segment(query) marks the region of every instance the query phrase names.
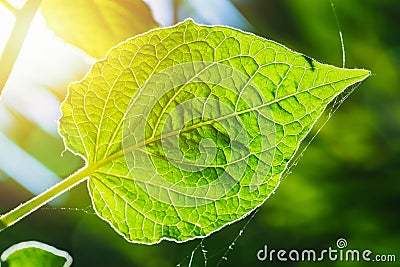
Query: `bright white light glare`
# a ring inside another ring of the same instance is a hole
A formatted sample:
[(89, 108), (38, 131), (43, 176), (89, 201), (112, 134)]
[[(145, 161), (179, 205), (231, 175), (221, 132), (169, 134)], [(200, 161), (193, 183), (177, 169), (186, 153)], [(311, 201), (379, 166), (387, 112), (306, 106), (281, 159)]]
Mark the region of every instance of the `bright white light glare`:
[(55, 36), (54, 33), (47, 29), (44, 19), (39, 12), (35, 17), (28, 32), (23, 45), (8, 81), (2, 95), (2, 102), (6, 105), (22, 114), (27, 118), (41, 127), (50, 134), (57, 135), (57, 120), (60, 116), (59, 108), (60, 104), (58, 100), (46, 87), (55, 88), (62, 88), (66, 89), (69, 83), (82, 77), (87, 72), (93, 59), (85, 55)]
[(2, 103), (3, 104), (22, 114), (31, 121), (34, 122), (47, 132), (53, 135), (57, 135), (57, 120), (60, 116), (59, 106), (60, 104), (57, 98), (51, 93), (42, 87), (31, 85), (29, 85), (29, 94), (26, 89), (28, 85), (21, 80), (13, 83), (15, 85), (13, 89), (4, 93)]
[[(6, 137), (1, 131), (5, 131), (15, 123), (5, 107), (15, 110), (39, 126), (52, 135), (57, 135), (57, 120), (60, 116), (59, 101), (48, 89), (59, 90), (61, 95), (65, 92), (69, 83), (80, 79), (88, 70), (94, 60), (58, 38), (46, 27), (44, 19), (38, 11), (33, 21), (9, 78), (0, 99), (0, 169), (7, 175), (36, 195), (40, 193), (61, 180), (56, 175)], [(0, 4), (0, 45), (5, 45), (7, 41), (14, 22), (14, 16)], [(18, 8), (25, 1), (9, 2)], [(61, 197), (56, 200), (62, 201)]]
[(8, 4), (9, 3), (16, 8), (20, 8), (24, 5), (27, 0), (7, 0)]
[(23, 79), (32, 83), (38, 84), (51, 84), (59, 82), (60, 80), (68, 83), (75, 80), (70, 76), (81, 76), (86, 73), (90, 66), (95, 60), (87, 56), (82, 52), (71, 45), (66, 44), (64, 41), (47, 28), (44, 18), (39, 11), (34, 18), (25, 39), (13, 71), (17, 74), (19, 80)]
[(2, 5), (0, 3), (0, 52), (0, 56), (1, 56), (8, 39), (9, 36), (12, 30), (13, 26), (15, 22), (15, 16), (8, 10)]
[(23, 150), (9, 139), (2, 133), (0, 131), (0, 169), (6, 174), (14, 179), (20, 184), (31, 192), (36, 195), (41, 193), (60, 181), (60, 178)]

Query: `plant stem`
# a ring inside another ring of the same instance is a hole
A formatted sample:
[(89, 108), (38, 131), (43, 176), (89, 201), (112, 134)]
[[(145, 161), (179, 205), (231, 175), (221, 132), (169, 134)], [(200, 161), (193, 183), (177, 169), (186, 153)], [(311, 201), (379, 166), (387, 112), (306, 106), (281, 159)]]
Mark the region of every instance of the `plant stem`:
[(11, 12), (14, 14), (16, 14), (17, 10), (14, 6), (13, 6), (6, 0), (0, 0), (0, 3), (5, 7)]
[(85, 168), (68, 177), (41, 194), (24, 203), (0, 217), (0, 232), (6, 228), (16, 223), (28, 215), (35, 211), (66, 191), (77, 185), (83, 181), (92, 173), (91, 168)]
[[(7, 43), (0, 59), (0, 65), (1, 69), (0, 78), (0, 95), (4, 88), (13, 68), (23, 43), (32, 21), (40, 5), (41, 0), (28, 0), (22, 8), (18, 10), (14, 9), (10, 9), (9, 5), (6, 5), (10, 10), (14, 12), (16, 16), (16, 20), (13, 28)], [(1, 1), (3, 3), (9, 3), (5, 1)]]

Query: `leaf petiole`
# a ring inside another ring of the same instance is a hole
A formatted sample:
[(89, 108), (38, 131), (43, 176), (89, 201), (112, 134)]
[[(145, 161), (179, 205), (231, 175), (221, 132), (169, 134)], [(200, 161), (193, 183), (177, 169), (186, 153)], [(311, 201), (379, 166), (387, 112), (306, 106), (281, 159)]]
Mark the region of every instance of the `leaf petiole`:
[(73, 174), (67, 178), (58, 183), (46, 191), (26, 202), (22, 204), (5, 214), (0, 217), (0, 232), (12, 225), (13, 225), (22, 219), (40, 208), (58, 196), (86, 180), (88, 176), (92, 173), (92, 168), (86, 167)]

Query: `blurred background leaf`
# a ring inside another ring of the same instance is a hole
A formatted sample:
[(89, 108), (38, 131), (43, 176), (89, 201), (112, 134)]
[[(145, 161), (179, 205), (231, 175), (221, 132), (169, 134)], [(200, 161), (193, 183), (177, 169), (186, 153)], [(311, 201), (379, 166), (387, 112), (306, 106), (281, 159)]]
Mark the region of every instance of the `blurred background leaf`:
[[(91, 211), (89, 198), (83, 185), (71, 190), (68, 196), (35, 213), (0, 235), (0, 251), (21, 240), (38, 239), (66, 249), (74, 258), (74, 266), (139, 266), (143, 267), (180, 265), (204, 266), (206, 256), (208, 266), (214, 266), (229, 252), (219, 266), (266, 266), (267, 262), (258, 262), (256, 254), (266, 243), (270, 249), (312, 248), (317, 250), (335, 246), (336, 240), (341, 237), (347, 238), (349, 248), (370, 249), (375, 253), (396, 255), (399, 262), (400, 231), (398, 226), (400, 221), (400, 96), (398, 71), (400, 67), (399, 0), (335, 0), (336, 11), (343, 30), (348, 67), (360, 67), (372, 70), (374, 75), (355, 90), (323, 128), (277, 191), (260, 209), (230, 250), (229, 247), (246, 224), (247, 219), (229, 226), (203, 241), (197, 240), (182, 244), (166, 242), (153, 246), (130, 244), (121, 238)], [(18, 60), (0, 102), (0, 129), (3, 139), (56, 175), (65, 177), (84, 163), (69, 152), (65, 152), (57, 131), (58, 107), (65, 95), (68, 83), (81, 79), (90, 67), (91, 58), (67, 45), (46, 28), (43, 19), (39, 13), (32, 26)], [(156, 21), (164, 27), (191, 16), (199, 23), (228, 25), (251, 31), (284, 44), (318, 60), (341, 66), (342, 57), (336, 21), (329, 0), (231, 0), (198, 1), (194, 0), (147, 0)], [(33, 183), (42, 184), (42, 177), (27, 160), (8, 153), (3, 156), (14, 159), (20, 163), (12, 168), (0, 166), (0, 212), (7, 211), (34, 195), (18, 181), (29, 180)], [(366, 266), (365, 262), (282, 262), (274, 261), (271, 266)], [(7, 38), (9, 26), (2, 21), (12, 21), (12, 17), (0, 5), (0, 49), (3, 38)], [(24, 168), (28, 172), (13, 176), (13, 168)], [(382, 263), (371, 263), (367, 266), (382, 266)], [(398, 266), (398, 262), (384, 264), (388, 266)], [(132, 15), (131, 24), (138, 23)], [(0, 150), (4, 150), (4, 143), (0, 143)]]
[(152, 16), (150, 8), (141, 0), (121, 0), (117, 1), (109, 0), (93, 1), (71, 0), (66, 1), (62, 0), (43, 0), (41, 6), (44, 17), (49, 28), (66, 41), (82, 49), (89, 55), (95, 58), (103, 58), (108, 50), (120, 42), (128, 38), (158, 26)]
[(26, 241), (14, 245), (7, 249), (1, 256), (1, 260), (0, 260), (3, 264), (3, 266), (12, 267), (67, 267), (71, 266), (73, 260), (70, 255), (66, 252), (55, 248), (49, 245), (40, 242), (34, 241)]

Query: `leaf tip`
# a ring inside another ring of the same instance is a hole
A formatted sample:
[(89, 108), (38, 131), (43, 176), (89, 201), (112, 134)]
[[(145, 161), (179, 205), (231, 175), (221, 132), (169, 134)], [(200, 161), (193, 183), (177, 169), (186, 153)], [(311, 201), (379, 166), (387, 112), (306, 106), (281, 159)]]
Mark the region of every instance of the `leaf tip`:
[(368, 77), (372, 75), (372, 72), (370, 70), (366, 69), (356, 69), (354, 70), (358, 71), (359, 82), (361, 82), (368, 78)]
[(352, 82), (361, 82), (368, 78), (368, 77), (372, 75), (372, 73), (370, 70), (364, 69), (360, 69), (357, 68), (353, 69), (342, 69), (346, 71), (349, 76), (348, 78), (350, 78), (354, 81)]
[(365, 79), (372, 75), (372, 71), (371, 71), (367, 69), (359, 69), (361, 73), (364, 77), (364, 79)]

